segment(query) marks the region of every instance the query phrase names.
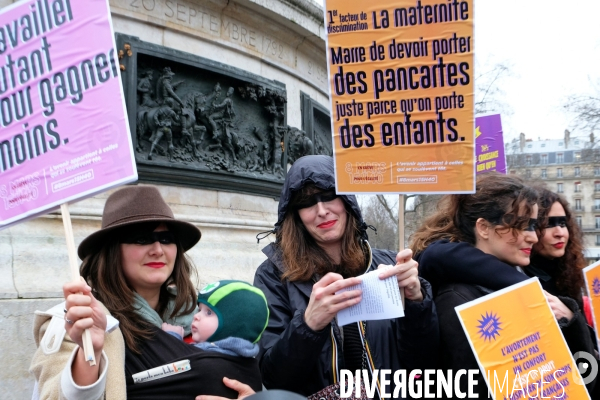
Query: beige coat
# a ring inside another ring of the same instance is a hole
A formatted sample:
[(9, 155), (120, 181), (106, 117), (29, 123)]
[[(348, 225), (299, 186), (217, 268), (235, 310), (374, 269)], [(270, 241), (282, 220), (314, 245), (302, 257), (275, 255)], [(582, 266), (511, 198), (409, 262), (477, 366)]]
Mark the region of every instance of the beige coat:
[[(35, 376), (39, 390), (39, 398), (43, 400), (50, 399), (65, 399), (60, 389), (61, 375), (76, 345), (66, 333), (58, 352), (46, 355), (39, 345), (52, 319), (58, 318), (64, 322), (63, 316), (53, 314), (48, 311), (44, 312), (36, 312), (34, 323), (34, 336), (37, 348), (30, 366), (30, 371)], [(119, 328), (105, 335), (104, 350), (109, 362), (106, 378), (106, 387), (103, 399), (108, 400), (121, 400), (126, 399), (126, 385), (124, 369), (125, 361), (125, 349), (124, 340)], [(107, 309), (105, 314), (110, 315)]]

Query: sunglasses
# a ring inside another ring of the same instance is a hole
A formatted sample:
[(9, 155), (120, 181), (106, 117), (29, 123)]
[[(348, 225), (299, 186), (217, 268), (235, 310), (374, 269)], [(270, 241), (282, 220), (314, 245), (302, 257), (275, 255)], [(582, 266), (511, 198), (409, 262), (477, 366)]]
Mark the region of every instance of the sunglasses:
[(529, 232), (537, 230), (536, 229), (538, 224), (537, 223), (537, 219), (529, 219), (528, 225), (522, 230), (526, 231), (530, 231)]
[[(525, 231), (526, 231), (530, 232), (535, 231), (538, 226), (538, 220), (536, 219), (530, 218), (524, 228), (519, 228)], [(507, 215), (505, 216), (504, 217), (504, 221), (501, 219), (492, 222), (498, 225), (502, 225), (505, 223), (509, 225), (513, 224), (513, 218), (515, 218), (511, 215)]]
[(547, 229), (548, 228), (558, 227), (565, 228), (567, 224), (567, 220), (566, 216), (560, 216), (556, 217), (548, 217)]
[(332, 201), (339, 197), (334, 190), (326, 191), (314, 194), (306, 198), (299, 200), (294, 206), (297, 210), (311, 207), (315, 205), (320, 202), (324, 202), (323, 203)]
[(119, 242), (127, 244), (146, 245), (150, 245), (158, 241), (161, 244), (167, 245), (176, 243), (176, 239), (173, 233), (169, 231), (162, 231), (158, 232), (139, 232), (131, 235), (131, 236), (123, 238)]

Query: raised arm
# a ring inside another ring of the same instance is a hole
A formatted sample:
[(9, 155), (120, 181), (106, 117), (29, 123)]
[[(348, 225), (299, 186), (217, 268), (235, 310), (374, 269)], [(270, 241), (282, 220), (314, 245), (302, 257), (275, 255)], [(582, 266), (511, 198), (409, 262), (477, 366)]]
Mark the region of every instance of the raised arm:
[[(39, 346), (34, 355), (30, 368), (38, 383), (39, 395), (41, 399), (52, 398), (61, 399), (68, 398), (73, 400), (82, 399), (98, 399), (103, 398), (106, 386), (106, 377), (110, 376), (123, 376), (124, 350), (123, 339), (118, 329), (111, 336), (106, 336), (106, 312), (103, 306), (91, 295), (89, 286), (80, 281), (64, 284), (63, 291), (66, 301), (48, 312), (37, 314), (34, 323), (34, 332)], [(82, 343), (82, 331), (90, 327), (93, 348), (97, 364), (91, 367), (84, 357)], [(44, 335), (56, 335), (54, 340), (61, 340), (56, 352), (47, 351)], [(114, 367), (109, 367), (108, 357), (103, 350), (107, 341), (111, 344)], [(124, 388), (114, 388), (113, 393), (125, 393)], [(60, 335), (61, 331), (66, 333), (63, 340)], [(63, 314), (63, 308), (68, 311)]]

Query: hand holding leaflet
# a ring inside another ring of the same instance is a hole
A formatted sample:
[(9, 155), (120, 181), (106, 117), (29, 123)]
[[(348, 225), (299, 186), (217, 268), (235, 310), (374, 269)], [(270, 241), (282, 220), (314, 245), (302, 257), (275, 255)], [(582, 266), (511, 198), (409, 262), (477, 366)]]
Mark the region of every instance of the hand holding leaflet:
[(337, 293), (349, 290), (362, 289), (362, 299), (358, 304), (344, 309), (338, 312), (337, 317), (338, 325), (343, 326), (353, 322), (396, 318), (404, 316), (404, 312), (397, 280), (395, 276), (383, 280), (379, 279), (379, 274), (382, 270), (375, 270), (358, 277), (362, 282), (358, 285), (343, 289)]

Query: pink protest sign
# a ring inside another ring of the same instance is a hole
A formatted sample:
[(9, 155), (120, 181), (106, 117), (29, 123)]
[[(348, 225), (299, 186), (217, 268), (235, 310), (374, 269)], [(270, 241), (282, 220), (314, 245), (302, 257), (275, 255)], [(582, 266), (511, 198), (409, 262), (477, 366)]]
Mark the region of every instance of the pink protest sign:
[(61, 204), (95, 194), (111, 187), (137, 180), (137, 174), (125, 108), (108, 2), (107, 0), (28, 0), (13, 4), (0, 11), (0, 229), (57, 207)]

